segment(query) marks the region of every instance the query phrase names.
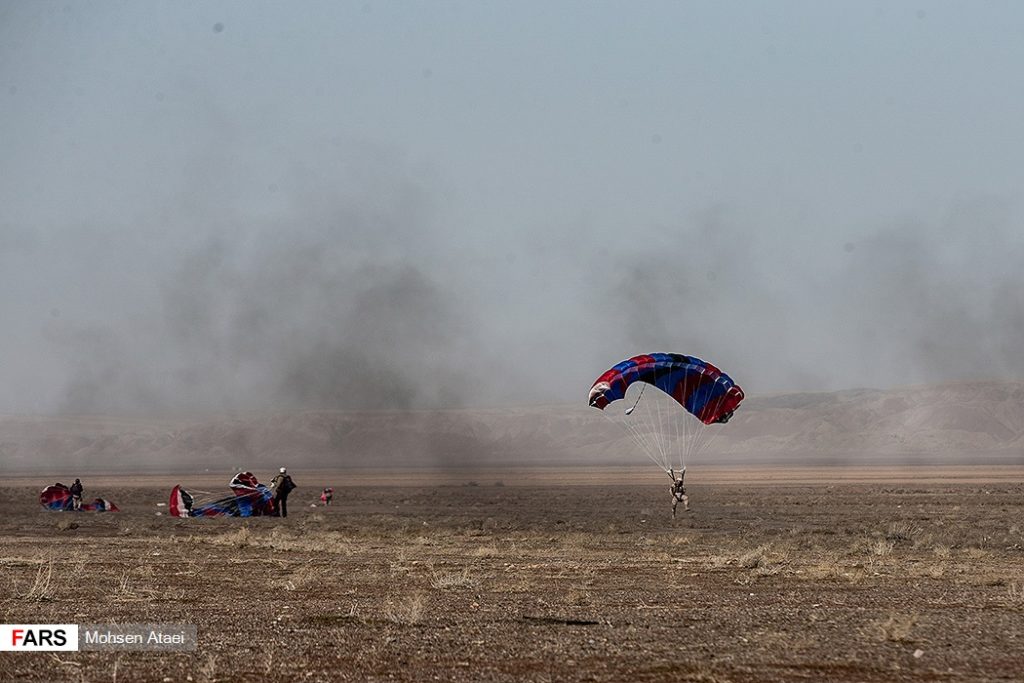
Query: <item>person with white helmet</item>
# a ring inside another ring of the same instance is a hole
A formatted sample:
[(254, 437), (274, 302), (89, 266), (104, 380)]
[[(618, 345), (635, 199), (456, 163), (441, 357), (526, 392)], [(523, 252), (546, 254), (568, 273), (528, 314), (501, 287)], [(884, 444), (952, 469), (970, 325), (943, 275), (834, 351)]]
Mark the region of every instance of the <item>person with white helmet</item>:
[(276, 514), (281, 517), (287, 517), (287, 499), (290, 492), (297, 487), (288, 473), (286, 467), (281, 467), (278, 475), (271, 481), (270, 488), (276, 493), (274, 498)]

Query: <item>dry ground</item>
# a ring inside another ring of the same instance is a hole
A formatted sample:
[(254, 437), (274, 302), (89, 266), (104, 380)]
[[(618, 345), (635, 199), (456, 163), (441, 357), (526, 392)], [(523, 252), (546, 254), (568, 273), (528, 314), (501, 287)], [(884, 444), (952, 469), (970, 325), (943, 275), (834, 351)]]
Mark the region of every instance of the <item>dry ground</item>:
[[(45, 480), (0, 488), (0, 622), (185, 622), (199, 625), (200, 647), (197, 653), (0, 653), (0, 679), (33, 681), (224, 681), (233, 680), (688, 681), (1021, 681), (1024, 667), (1024, 471), (1009, 469), (973, 481), (924, 469), (897, 477), (871, 472), (735, 478), (689, 473), (693, 513), (671, 520), (666, 480), (650, 474), (616, 485), (594, 477), (517, 477), (498, 487), (494, 478), (458, 484), (386, 487), (337, 476), (300, 477), (290, 518), (178, 520), (155, 514), (177, 476), (132, 487), (114, 478), (86, 482), (90, 493), (115, 500), (124, 512), (102, 515), (43, 512), (34, 499)], [(334, 482), (336, 506), (311, 509), (312, 489)]]

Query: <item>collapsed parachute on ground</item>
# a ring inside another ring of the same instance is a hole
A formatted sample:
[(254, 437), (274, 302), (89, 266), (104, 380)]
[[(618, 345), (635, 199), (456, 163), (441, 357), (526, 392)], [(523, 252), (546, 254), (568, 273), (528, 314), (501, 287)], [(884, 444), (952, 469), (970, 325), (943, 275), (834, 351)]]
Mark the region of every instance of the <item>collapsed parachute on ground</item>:
[[(621, 426), (647, 455), (667, 472), (684, 468), (688, 458), (707, 447), (711, 441), (706, 426), (727, 423), (744, 398), (743, 390), (726, 374), (712, 364), (695, 357), (671, 353), (651, 353), (624, 360), (603, 373), (593, 384), (589, 396), (590, 405), (601, 410), (604, 415)], [(607, 409), (614, 402), (628, 397), (625, 410)], [(648, 386), (659, 390), (645, 396)]]
[[(42, 506), (52, 511), (74, 511), (73, 497), (68, 487), (60, 483), (56, 483), (43, 489), (40, 495), (40, 502)], [(103, 498), (97, 498), (90, 502), (82, 502), (79, 511), (94, 512), (119, 512), (119, 508), (113, 503)]]
[(169, 505), (170, 515), (177, 517), (219, 517), (223, 516), (244, 517), (274, 515), (273, 493), (266, 485), (260, 484), (251, 472), (240, 472), (234, 476), (229, 484), (234, 495), (197, 505), (193, 495), (178, 484), (171, 491)]

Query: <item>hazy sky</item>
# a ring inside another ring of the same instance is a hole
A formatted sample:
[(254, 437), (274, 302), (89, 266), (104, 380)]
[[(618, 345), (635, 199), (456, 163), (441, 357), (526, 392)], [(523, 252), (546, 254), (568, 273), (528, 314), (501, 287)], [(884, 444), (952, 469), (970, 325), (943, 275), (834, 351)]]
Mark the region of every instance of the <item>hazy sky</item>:
[(122, 412), (473, 405), (585, 400), (592, 380), (616, 360), (645, 351), (684, 351), (716, 362), (750, 393), (908, 384), (974, 377), (1024, 376), (1024, 235), (1020, 189), (1024, 187), (1024, 4), (1009, 2), (642, 2), (322, 2), (0, 2), (0, 412)]

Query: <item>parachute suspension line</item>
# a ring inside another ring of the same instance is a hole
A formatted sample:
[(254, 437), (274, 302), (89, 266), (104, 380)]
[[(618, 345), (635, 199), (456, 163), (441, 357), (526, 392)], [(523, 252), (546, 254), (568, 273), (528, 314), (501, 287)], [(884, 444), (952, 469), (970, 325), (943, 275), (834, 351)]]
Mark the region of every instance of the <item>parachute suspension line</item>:
[[(647, 402), (635, 420), (632, 416), (640, 400), (639, 396), (631, 410), (627, 411), (623, 419), (623, 423), (630, 432), (634, 440), (655, 463), (661, 464), (655, 456), (658, 452), (656, 444), (653, 440), (653, 435), (649, 424), (644, 423), (650, 423), (649, 415), (645, 418), (647, 410)], [(644, 392), (646, 384), (641, 386), (641, 397)]]
[[(665, 469), (665, 463), (658, 459), (659, 452), (650, 435), (651, 429), (649, 424), (651, 421), (648, 415), (647, 419), (643, 419), (644, 410), (637, 414), (635, 418), (631, 417), (634, 413), (632, 409), (620, 418), (611, 411), (605, 410), (601, 412), (609, 421), (618, 424), (626, 430), (632, 440), (653, 462)], [(639, 398), (634, 405), (634, 409), (639, 402)]]
[[(666, 439), (664, 420), (663, 400), (657, 400), (653, 402), (655, 407), (655, 413), (657, 420), (657, 425), (654, 431), (655, 438), (656, 438), (660, 456), (664, 463), (671, 466), (671, 454)], [(654, 382), (657, 383), (658, 379), (658, 373), (656, 369), (654, 375)]]
[(634, 422), (625, 417), (621, 422), (608, 413), (605, 413), (606, 418), (611, 422), (621, 424), (627, 431), (631, 438), (650, 459), (660, 466), (663, 464), (656, 457), (656, 450), (646, 435)]
[(686, 416), (681, 415), (673, 396), (665, 394), (666, 400), (662, 401), (664, 414), (663, 436), (665, 441), (666, 457), (670, 470), (678, 469), (682, 459), (680, 450), (681, 444), (679, 437), (679, 421)]
[(223, 496), (223, 493), (218, 493), (189, 488), (187, 491), (190, 494), (198, 493), (199, 494), (211, 496)]
[(646, 383), (642, 384), (640, 393), (631, 408), (628, 409), (624, 412), (627, 416), (632, 414), (632, 413), (636, 408), (639, 402), (643, 395), (647, 385)]
[[(667, 441), (665, 429), (666, 410), (665, 401), (663, 396), (658, 396), (656, 400), (647, 402), (648, 405), (652, 403), (654, 408), (653, 415), (657, 422), (656, 427), (652, 419), (652, 427), (651, 431), (655, 439), (662, 468), (668, 471), (671, 467), (672, 462), (670, 446)], [(656, 385), (658, 378), (657, 370), (655, 371), (654, 380)]]

